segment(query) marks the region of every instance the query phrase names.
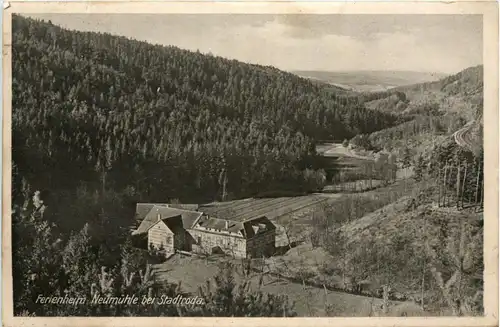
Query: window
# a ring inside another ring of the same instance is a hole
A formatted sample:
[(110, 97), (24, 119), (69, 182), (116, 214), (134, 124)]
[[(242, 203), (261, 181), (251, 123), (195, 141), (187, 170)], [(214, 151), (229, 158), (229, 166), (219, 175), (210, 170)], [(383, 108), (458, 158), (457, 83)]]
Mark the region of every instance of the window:
[(167, 245), (168, 243), (169, 245), (172, 241), (172, 236), (170, 235), (169, 234), (166, 238)]
[(200, 245), (201, 243), (201, 236), (198, 236), (197, 239), (197, 244)]

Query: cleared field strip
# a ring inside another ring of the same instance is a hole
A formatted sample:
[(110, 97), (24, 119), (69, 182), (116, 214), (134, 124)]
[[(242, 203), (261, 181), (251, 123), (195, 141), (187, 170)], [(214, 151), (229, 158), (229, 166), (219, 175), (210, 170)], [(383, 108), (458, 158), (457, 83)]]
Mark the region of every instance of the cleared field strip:
[(292, 211), (287, 212), (279, 216), (273, 217), (273, 219), (275, 219), (277, 223), (282, 224), (289, 224), (289, 223), (300, 219), (314, 212), (316, 208), (315, 205), (322, 202), (326, 201), (327, 200), (322, 200), (316, 202)]
[(232, 206), (226, 206), (222, 209), (212, 213), (212, 214), (218, 218), (223, 219), (229, 218), (233, 220), (241, 220), (237, 217), (244, 214), (251, 210), (255, 210), (255, 208), (259, 209), (268, 206), (272, 207), (277, 203), (283, 201), (283, 199), (289, 199), (287, 198), (271, 198), (267, 199), (256, 199), (242, 205)]
[(207, 205), (203, 205), (199, 207), (205, 210), (211, 210), (214, 212), (224, 210), (230, 207), (234, 207), (243, 206), (247, 204), (255, 202), (254, 201), (254, 200), (250, 198), (246, 198), (248, 199), (237, 200), (229, 202), (222, 202), (214, 203)]
[(200, 205), (200, 207), (214, 208), (226, 206), (235, 205), (242, 203), (246, 203), (254, 199), (250, 198), (246, 198), (244, 199), (240, 199), (222, 202), (213, 202), (205, 204)]
[(228, 206), (221, 210), (218, 211), (213, 215), (221, 219), (229, 218), (233, 220), (241, 220), (246, 218), (243, 217), (251, 213), (253, 218), (255, 211), (264, 212), (272, 211), (282, 207), (297, 200), (297, 198), (291, 197), (279, 197), (281, 198), (256, 199), (248, 203), (243, 206)]
[(270, 219), (276, 219), (279, 217), (290, 214), (301, 209), (306, 208), (319, 202), (325, 201), (326, 199), (327, 198), (309, 196), (300, 200), (296, 201), (292, 204), (291, 205), (286, 207), (281, 210), (276, 210), (272, 212), (271, 212), (266, 216)]
[[(284, 203), (289, 202), (291, 198), (282, 197), (280, 198), (275, 198), (270, 201), (263, 203), (254, 203), (251, 205), (244, 208), (240, 208), (237, 213), (235, 213), (232, 217), (237, 220), (242, 220), (242, 216), (243, 217), (254, 212), (259, 211), (275, 208), (277, 204), (281, 205)], [(231, 207), (230, 210), (234, 210)]]
[(324, 198), (307, 196), (308, 197), (296, 198), (292, 198), (286, 202), (279, 203), (279, 206), (274, 207), (270, 208), (265, 208), (266, 210), (261, 209), (261, 210), (250, 212), (243, 218), (247, 219), (261, 215), (264, 215), (270, 219), (276, 219), (276, 218), (304, 208), (308, 207), (324, 200)]
[(270, 214), (281, 209), (289, 211), (295, 209), (291, 209), (298, 205), (301, 206), (311, 200), (307, 198), (289, 198), (283, 201), (274, 203), (270, 205), (260, 208), (256, 208), (255, 210), (251, 207), (248, 211), (238, 216), (238, 220), (243, 220), (248, 219), (259, 216), (265, 216), (269, 218)]
[[(206, 206), (200, 206), (200, 210), (221, 219), (230, 219), (238, 221), (241, 221), (260, 216), (266, 216), (270, 219), (274, 219), (281, 216), (300, 211), (302, 209), (327, 200), (325, 197), (314, 195), (305, 195), (307, 196), (291, 197), (268, 198), (262, 199), (249, 199), (234, 201), (227, 203), (213, 204)], [(312, 208), (303, 214), (304, 216), (314, 209)]]
[(221, 204), (213, 207), (206, 207), (202, 206), (199, 208), (203, 211), (223, 219), (222, 214), (223, 216), (226, 211), (226, 215), (230, 210), (234, 214), (235, 211), (239, 211), (251, 206), (258, 204), (267, 203), (277, 199), (275, 198), (269, 198), (265, 199), (249, 199), (241, 200), (240, 202), (236, 203)]

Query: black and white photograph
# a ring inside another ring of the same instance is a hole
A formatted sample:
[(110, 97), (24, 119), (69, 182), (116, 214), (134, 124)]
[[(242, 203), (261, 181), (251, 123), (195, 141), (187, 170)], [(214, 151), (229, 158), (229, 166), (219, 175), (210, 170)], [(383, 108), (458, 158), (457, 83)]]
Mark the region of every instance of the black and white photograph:
[[(44, 12), (13, 12), (9, 17), (11, 72), (10, 154), (3, 159), (10, 178), (9, 236), (12, 312), (15, 317), (485, 317), (485, 293), (492, 290), (485, 283), (485, 222), (499, 217), (485, 215), (487, 206), (497, 206), (497, 173), (486, 170), (485, 129), (485, 26), (483, 14), (275, 13), (96, 13)], [(487, 179), (496, 179), (492, 189), (486, 190)], [(489, 134), (490, 142), (498, 142), (498, 134)]]

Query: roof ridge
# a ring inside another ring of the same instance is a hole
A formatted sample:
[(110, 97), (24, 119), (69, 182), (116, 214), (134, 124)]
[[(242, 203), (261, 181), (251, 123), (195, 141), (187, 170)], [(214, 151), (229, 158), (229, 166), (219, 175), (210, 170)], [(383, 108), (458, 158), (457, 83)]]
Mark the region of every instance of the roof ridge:
[(243, 223), (252, 221), (258, 219), (265, 218), (269, 220), (269, 218), (267, 216), (263, 215), (261, 216), (256, 216), (251, 218), (245, 219), (242, 221), (241, 222)]
[(168, 206), (170, 207), (165, 207), (168, 208), (173, 209), (186, 212), (192, 213), (196, 213), (199, 214), (197, 213), (203, 214), (203, 212), (190, 210), (186, 209), (184, 209), (172, 207)]
[(154, 205), (151, 210), (155, 209), (153, 208), (158, 208), (163, 210), (168, 209), (180, 211), (185, 212), (192, 213), (196, 213), (198, 214), (203, 212), (190, 210), (185, 209), (175, 208), (176, 207), (165, 206), (154, 204)]
[(208, 219), (211, 220), (209, 219), (214, 219), (224, 221), (228, 221), (236, 223), (239, 223), (243, 221), (232, 220), (232, 219), (219, 218), (215, 216), (212, 216), (208, 215)]
[(170, 205), (166, 203), (158, 203), (142, 202), (138, 202), (137, 201), (136, 206), (139, 205), (161, 205), (165, 206), (166, 205)]

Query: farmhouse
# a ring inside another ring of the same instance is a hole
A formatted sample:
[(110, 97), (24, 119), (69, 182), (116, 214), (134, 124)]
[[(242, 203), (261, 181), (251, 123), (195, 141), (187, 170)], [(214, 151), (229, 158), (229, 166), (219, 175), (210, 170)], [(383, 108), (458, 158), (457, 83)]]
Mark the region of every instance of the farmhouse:
[(213, 217), (202, 211), (195, 205), (175, 205), (144, 203), (138, 203), (136, 207), (136, 218), (140, 223), (139, 227), (132, 234), (147, 238), (148, 249), (154, 248), (163, 250), (167, 256), (178, 251), (183, 251), (203, 254), (222, 253), (238, 258), (270, 256), (275, 252), (276, 227), (266, 216), (259, 216), (248, 218), (243, 220), (221, 219)]

